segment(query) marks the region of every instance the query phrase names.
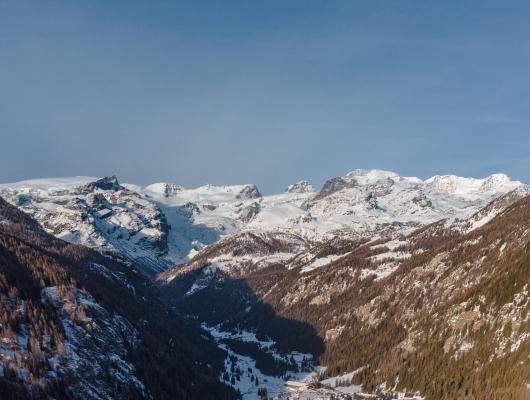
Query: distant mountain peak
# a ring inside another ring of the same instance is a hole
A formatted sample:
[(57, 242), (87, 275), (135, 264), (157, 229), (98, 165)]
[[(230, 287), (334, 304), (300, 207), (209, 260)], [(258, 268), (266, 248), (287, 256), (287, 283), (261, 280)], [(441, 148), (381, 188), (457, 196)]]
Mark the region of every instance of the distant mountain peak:
[(451, 175), (436, 176), (424, 181), (418, 178), (401, 176), (391, 171), (358, 169), (326, 181), (317, 193), (308, 181), (299, 181), (286, 188), (287, 195), (262, 196), (255, 184), (225, 185), (207, 185), (189, 189), (174, 183), (160, 182), (145, 187), (129, 184), (121, 184), (115, 176), (96, 178), (85, 177), (42, 179), (0, 185), (0, 195), (36, 218), (47, 231), (70, 242), (84, 244), (102, 251), (127, 253), (130, 258), (146, 264), (148, 271), (165, 269), (158, 261), (165, 257), (168, 263), (185, 261), (202, 247), (217, 242), (220, 238), (245, 230), (256, 232), (279, 232), (297, 235), (306, 240), (321, 241), (339, 232), (343, 235), (380, 235), (395, 232), (405, 233), (420, 226), (442, 219), (465, 218), (494, 199), (518, 187), (522, 183), (511, 181), (505, 174), (495, 174), (483, 179), (464, 178)]
[(261, 198), (262, 196), (257, 187), (255, 184), (248, 184), (243, 187), (240, 191), (238, 195), (238, 198), (247, 199), (252, 199)]
[(305, 180), (302, 180), (298, 182), (290, 185), (285, 189), (286, 194), (287, 193), (309, 193), (314, 191), (314, 187), (309, 182)]
[(519, 186), (523, 183), (517, 181), (513, 181), (505, 174), (501, 173), (493, 174), (486, 178), (482, 184), (482, 188), (485, 190), (489, 190), (498, 188), (507, 185), (512, 185)]
[(349, 177), (364, 177), (373, 179), (378, 180), (376, 179), (393, 178), (399, 178), (400, 176), (399, 174), (391, 171), (382, 170), (374, 169), (356, 169), (349, 172), (344, 176)]
[(482, 179), (462, 177), (454, 175), (437, 175), (430, 178), (424, 182), (437, 192), (443, 192), (453, 194), (459, 194), (487, 192), (510, 191), (523, 184), (518, 181), (511, 181), (507, 174), (497, 173)]
[(160, 182), (156, 183), (146, 186), (146, 190), (153, 192), (164, 197), (170, 197), (175, 195), (185, 189), (184, 187), (175, 183)]
[(113, 176), (104, 177), (96, 180), (87, 184), (83, 187), (89, 191), (93, 191), (95, 189), (107, 190), (116, 191), (125, 189), (120, 185), (116, 176), (112, 175)]

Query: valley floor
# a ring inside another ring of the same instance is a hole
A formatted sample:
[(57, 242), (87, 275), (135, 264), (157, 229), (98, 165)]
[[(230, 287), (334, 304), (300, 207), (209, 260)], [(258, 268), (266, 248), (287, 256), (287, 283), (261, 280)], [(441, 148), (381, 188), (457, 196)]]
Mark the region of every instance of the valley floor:
[[(313, 355), (296, 352), (291, 352), (287, 354), (280, 354), (275, 349), (275, 342), (271, 340), (264, 341), (257, 338), (255, 334), (247, 331), (233, 332), (222, 331), (217, 327), (203, 324), (202, 327), (212, 335), (220, 348), (226, 351), (228, 355), (225, 361), (225, 368), (220, 377), (221, 381), (230, 385), (240, 392), (243, 400), (252, 400), (259, 399), (261, 393), (266, 393), (270, 400), (304, 400), (317, 399), (321, 400), (376, 399), (406, 399), (423, 400), (421, 396), (413, 394), (393, 391), (382, 388), (375, 393), (364, 392), (361, 385), (352, 384), (353, 377), (363, 369), (342, 375), (321, 380), (320, 376), (327, 368), (313, 365)], [(254, 358), (245, 349), (249, 346), (242, 346), (243, 350), (235, 351), (233, 343), (242, 343), (253, 346), (265, 354), (281, 362), (290, 364), (290, 369), (279, 375), (269, 374), (261, 371), (266, 369)]]

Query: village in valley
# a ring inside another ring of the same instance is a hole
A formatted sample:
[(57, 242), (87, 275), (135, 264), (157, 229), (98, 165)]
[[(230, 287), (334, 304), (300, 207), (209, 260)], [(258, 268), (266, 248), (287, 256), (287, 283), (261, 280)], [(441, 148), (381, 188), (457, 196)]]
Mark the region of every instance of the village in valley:
[(407, 393), (388, 391), (380, 389), (373, 394), (363, 393), (360, 386), (356, 385), (349, 385), (339, 386), (347, 382), (336, 378), (332, 378), (319, 382), (315, 379), (313, 382), (285, 381), (285, 391), (274, 393), (269, 393), (263, 388), (258, 391), (258, 396), (259, 400), (370, 400), (422, 400), (423, 397), (411, 393)]

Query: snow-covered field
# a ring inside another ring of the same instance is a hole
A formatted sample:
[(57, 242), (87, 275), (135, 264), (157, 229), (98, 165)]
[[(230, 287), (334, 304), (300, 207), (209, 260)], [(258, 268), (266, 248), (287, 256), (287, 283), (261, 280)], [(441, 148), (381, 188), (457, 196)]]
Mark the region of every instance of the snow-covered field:
[[(254, 333), (244, 331), (235, 333), (223, 331), (219, 331), (217, 327), (203, 325), (203, 328), (207, 330), (215, 339), (220, 347), (228, 352), (228, 356), (225, 362), (225, 372), (228, 374), (219, 378), (240, 391), (244, 400), (253, 400), (258, 398), (258, 390), (266, 387), (268, 395), (276, 397), (282, 394), (286, 395), (290, 392), (286, 386), (286, 382), (291, 380), (310, 383), (316, 376), (316, 372), (311, 363), (313, 355), (296, 352), (292, 352), (284, 355), (278, 353), (274, 348), (275, 342), (271, 340), (267, 341), (261, 341), (257, 339)], [(306, 371), (290, 371), (282, 376), (276, 376), (264, 374), (260, 369), (256, 367), (256, 361), (249, 357), (235, 352), (227, 345), (222, 343), (222, 339), (232, 339), (244, 342), (249, 342), (257, 344), (263, 351), (278, 359), (285, 361), (294, 360), (300, 370), (305, 363), (310, 369)]]
[[(325, 372), (326, 368), (312, 365), (312, 354), (293, 352), (286, 354), (280, 354), (274, 350), (275, 342), (271, 340), (264, 341), (257, 339), (255, 334), (247, 331), (233, 332), (221, 331), (216, 327), (203, 324), (202, 327), (212, 335), (220, 347), (227, 351), (228, 355), (225, 361), (225, 371), (221, 374), (220, 379), (233, 387), (241, 393), (243, 400), (254, 400), (258, 398), (258, 390), (265, 388), (270, 399), (281, 399), (286, 400), (293, 399), (334, 399), (338, 400), (351, 398), (353, 394), (367, 398), (373, 398), (373, 394), (364, 391), (361, 385), (352, 384), (354, 377), (364, 369), (362, 368), (352, 372), (324, 379), (318, 378)], [(276, 376), (264, 374), (256, 365), (256, 361), (250, 357), (237, 353), (229, 346), (223, 343), (223, 339), (228, 339), (257, 344), (264, 351), (281, 360), (293, 359), (298, 367), (298, 372), (290, 371), (280, 376)], [(399, 399), (405, 398), (405, 393), (393, 391), (380, 386), (380, 393), (388, 393)], [(422, 400), (422, 396), (414, 395), (408, 399)]]

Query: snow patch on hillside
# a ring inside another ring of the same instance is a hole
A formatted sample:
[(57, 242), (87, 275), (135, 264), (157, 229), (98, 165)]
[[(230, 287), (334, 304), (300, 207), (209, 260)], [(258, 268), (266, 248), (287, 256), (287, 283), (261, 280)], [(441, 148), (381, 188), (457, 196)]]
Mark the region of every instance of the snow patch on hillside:
[[(311, 367), (312, 355), (296, 352), (292, 352), (286, 355), (281, 355), (274, 350), (275, 342), (271, 340), (263, 341), (258, 340), (254, 333), (244, 331), (232, 333), (233, 332), (220, 331), (218, 327), (213, 327), (202, 324), (202, 327), (210, 333), (218, 343), (219, 347), (227, 351), (228, 356), (225, 362), (225, 372), (221, 374), (220, 380), (231, 385), (241, 393), (243, 400), (253, 400), (258, 398), (258, 390), (265, 387), (270, 397), (277, 398), (279, 394), (288, 394), (289, 392), (286, 386), (286, 382), (290, 380), (305, 381), (310, 382), (315, 375), (315, 370)], [(285, 361), (293, 359), (300, 370), (305, 363), (310, 367), (307, 371), (297, 372), (289, 371), (285, 376), (273, 376), (262, 373), (256, 365), (256, 361), (249, 357), (238, 353), (234, 351), (228, 346), (222, 343), (222, 339), (230, 339), (257, 344), (262, 350), (276, 358)]]

